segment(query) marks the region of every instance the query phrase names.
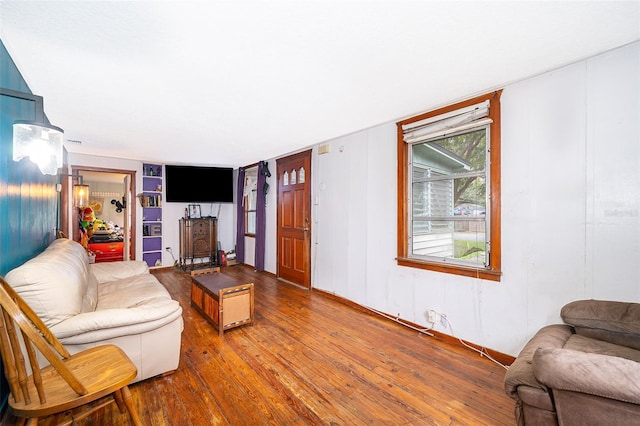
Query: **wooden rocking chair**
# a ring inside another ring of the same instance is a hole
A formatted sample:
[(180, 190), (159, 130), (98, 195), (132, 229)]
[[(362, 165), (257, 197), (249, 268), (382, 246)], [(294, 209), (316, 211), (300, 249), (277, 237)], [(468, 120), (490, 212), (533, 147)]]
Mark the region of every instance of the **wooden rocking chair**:
[[(0, 351), (10, 389), (9, 406), (14, 415), (28, 419), (27, 425), (36, 425), (39, 418), (73, 409), (103, 398), (106, 400), (91, 404), (91, 408), (75, 416), (71, 422), (79, 420), (115, 401), (123, 414), (127, 410), (134, 425), (141, 425), (140, 420), (136, 411), (127, 385), (135, 378), (137, 371), (135, 366), (119, 347), (112, 345), (105, 345), (93, 348), (71, 355), (68, 352), (42, 321), (6, 281), (0, 276)], [(40, 369), (37, 358), (36, 348), (51, 364)], [(28, 377), (24, 359), (28, 359), (33, 373)], [(20, 343), (17, 330), (21, 331), (24, 349)]]

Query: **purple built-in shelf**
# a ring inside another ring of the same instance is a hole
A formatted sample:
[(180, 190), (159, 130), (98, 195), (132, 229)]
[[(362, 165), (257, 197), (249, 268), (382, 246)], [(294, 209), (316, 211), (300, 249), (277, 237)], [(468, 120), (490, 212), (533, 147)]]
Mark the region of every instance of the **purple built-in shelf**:
[(163, 169), (162, 165), (146, 163), (143, 166), (143, 177), (142, 190), (145, 202), (147, 206), (142, 209), (143, 219), (143, 242), (142, 247), (143, 255), (143, 259), (150, 267), (162, 265), (162, 209)]
[(161, 237), (144, 237), (143, 242), (143, 252), (156, 251), (157, 251), (161, 250), (162, 246), (162, 241)]
[[(143, 259), (147, 264), (147, 265), (151, 267), (155, 266), (159, 266), (161, 265), (162, 259), (162, 253), (160, 252), (152, 252), (150, 253), (144, 253), (143, 255)], [(156, 265), (159, 260), (160, 264), (160, 265)]]

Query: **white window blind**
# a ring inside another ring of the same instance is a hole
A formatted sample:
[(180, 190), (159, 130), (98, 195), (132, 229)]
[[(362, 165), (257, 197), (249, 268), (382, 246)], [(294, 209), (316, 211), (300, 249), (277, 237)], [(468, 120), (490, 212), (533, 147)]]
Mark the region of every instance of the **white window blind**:
[(409, 144), (413, 144), (456, 133), (475, 127), (488, 124), (493, 121), (488, 117), (489, 113), (489, 102), (488, 100), (481, 103), (432, 117), (402, 126), (404, 141)]

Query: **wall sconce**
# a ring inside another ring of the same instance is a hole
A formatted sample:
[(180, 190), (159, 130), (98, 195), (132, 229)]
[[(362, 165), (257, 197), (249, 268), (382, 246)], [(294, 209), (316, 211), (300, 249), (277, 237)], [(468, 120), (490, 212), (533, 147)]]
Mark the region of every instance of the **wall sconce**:
[(89, 186), (82, 184), (82, 176), (80, 176), (80, 184), (73, 184), (73, 208), (83, 208), (89, 205)]
[[(83, 183), (83, 176), (78, 174), (61, 174), (58, 176), (65, 176), (74, 178), (78, 178), (78, 184), (73, 184), (72, 193), (72, 204), (74, 208), (83, 208), (89, 205), (89, 186), (84, 184)], [(62, 184), (58, 183), (56, 186), (56, 191), (61, 192), (62, 188)]]
[(58, 127), (30, 121), (16, 121), (13, 125), (13, 160), (18, 161), (26, 157), (36, 164), (43, 174), (56, 175), (58, 170), (63, 164), (63, 130)]

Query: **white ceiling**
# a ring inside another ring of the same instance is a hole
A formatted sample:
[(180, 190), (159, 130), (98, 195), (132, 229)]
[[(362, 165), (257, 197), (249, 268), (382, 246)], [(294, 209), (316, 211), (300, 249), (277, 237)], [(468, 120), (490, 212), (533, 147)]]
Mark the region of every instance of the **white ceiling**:
[(393, 121), (502, 86), (640, 39), (640, 1), (532, 1), (334, 1), (306, 0), (284, 1), (0, 1), (0, 37), (33, 92), (44, 97), (45, 111), (52, 124), (63, 127), (68, 151), (107, 156), (170, 163), (239, 166), (270, 158), (386, 122)]

